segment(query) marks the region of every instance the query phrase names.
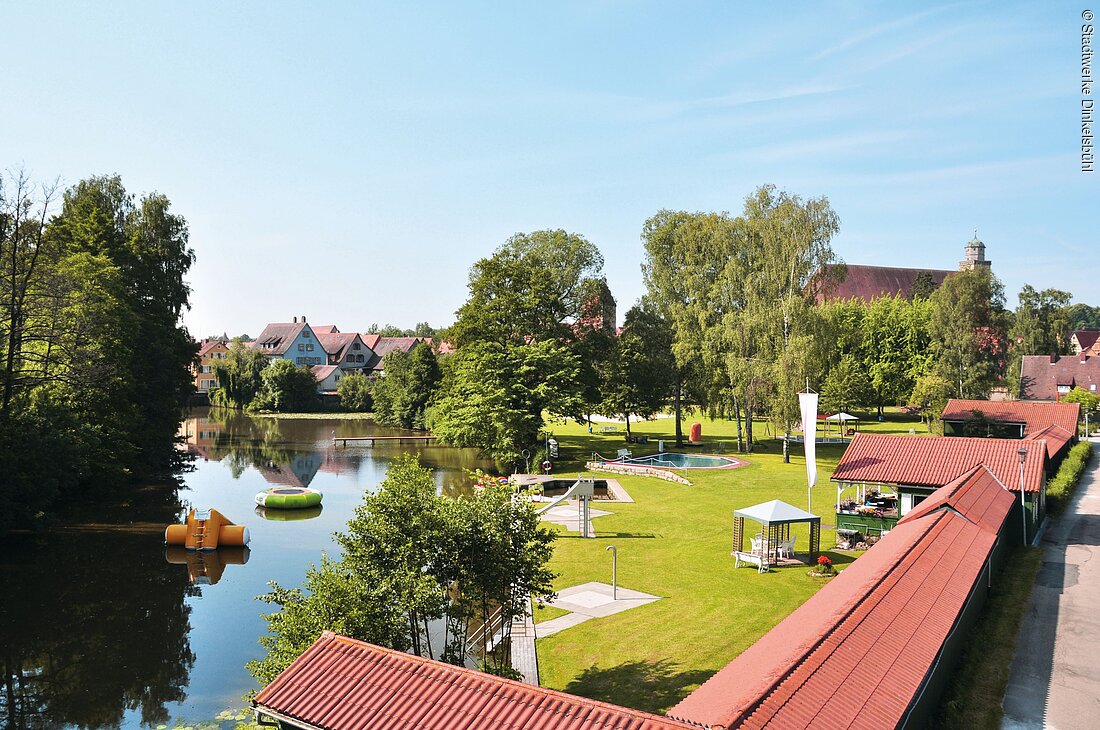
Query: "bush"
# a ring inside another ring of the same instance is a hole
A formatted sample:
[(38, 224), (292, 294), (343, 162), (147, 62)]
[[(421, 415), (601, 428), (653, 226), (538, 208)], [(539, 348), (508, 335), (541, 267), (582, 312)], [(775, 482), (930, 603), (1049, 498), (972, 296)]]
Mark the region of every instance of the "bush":
[(367, 412), (372, 408), (371, 389), (369, 379), (363, 373), (353, 373), (346, 376), (338, 383), (337, 390), (343, 410), (351, 412)]
[(1092, 444), (1088, 441), (1081, 441), (1071, 449), (1059, 468), (1055, 476), (1047, 485), (1047, 495), (1049, 503), (1049, 508), (1052, 514), (1058, 514), (1066, 507), (1092, 454)]
[(310, 412), (316, 410), (319, 403), (319, 399), (316, 391), (317, 383), (309, 368), (304, 366), (299, 367), (289, 360), (279, 359), (270, 363), (261, 373), (261, 388), (250, 406), (250, 410), (257, 411), (288, 412)]

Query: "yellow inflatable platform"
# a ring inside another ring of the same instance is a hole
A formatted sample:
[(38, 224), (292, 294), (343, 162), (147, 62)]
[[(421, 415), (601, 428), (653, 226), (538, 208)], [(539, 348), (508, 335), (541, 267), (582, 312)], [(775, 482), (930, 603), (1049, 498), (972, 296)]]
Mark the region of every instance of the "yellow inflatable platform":
[(222, 547), (246, 547), (250, 540), (249, 532), (247, 527), (234, 524), (223, 515), (214, 509), (204, 510), (193, 510), (189, 514), (185, 524), (168, 525), (165, 532), (165, 543), (169, 546), (181, 546), (187, 550), (197, 550), (210, 551)]

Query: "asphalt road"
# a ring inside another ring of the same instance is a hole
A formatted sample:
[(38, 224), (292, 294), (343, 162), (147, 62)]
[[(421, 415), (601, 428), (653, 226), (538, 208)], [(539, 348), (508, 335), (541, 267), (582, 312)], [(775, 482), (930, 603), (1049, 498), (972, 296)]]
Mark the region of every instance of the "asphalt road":
[(1020, 634), (1003, 705), (1004, 713), (1003, 728), (1010, 730), (1045, 728), (1068, 730), (1100, 728), (1100, 456), (1100, 439), (1093, 437), (1094, 453), (1080, 484), (1074, 501), (1060, 518), (1051, 522), (1042, 537), (1043, 561)]

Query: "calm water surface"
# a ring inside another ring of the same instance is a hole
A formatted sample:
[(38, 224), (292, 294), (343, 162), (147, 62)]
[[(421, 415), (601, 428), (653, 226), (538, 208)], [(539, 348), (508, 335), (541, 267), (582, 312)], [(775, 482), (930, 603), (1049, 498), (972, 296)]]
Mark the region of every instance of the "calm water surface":
[[(241, 696), (256, 686), (243, 665), (262, 653), (256, 639), (266, 631), (260, 615), (268, 606), (255, 600), (273, 579), (285, 586), (299, 586), (310, 563), (319, 563), (322, 553), (339, 554), (331, 533), (342, 530), (365, 491), (377, 488), (390, 461), (404, 452), (418, 453), (445, 492), (465, 489), (464, 469), (492, 468), (472, 451), (405, 443), (400, 445), (332, 447), (331, 437), (401, 433), (363, 420), (255, 418), (195, 411), (180, 430), (197, 459), (178, 496), (185, 506), (212, 507), (250, 529), (252, 540), (247, 563), (232, 555), (205, 566), (217, 583), (194, 586), (188, 578), (188, 565), (168, 563), (163, 545), (164, 511), (132, 507), (119, 514), (123, 527), (99, 524), (11, 542), (0, 556), (0, 727), (23, 728), (91, 727), (143, 727), (210, 720), (227, 708), (244, 706)], [(325, 493), (321, 511), (301, 520), (270, 520), (257, 512), (253, 497), (261, 490), (278, 485), (308, 485)]]

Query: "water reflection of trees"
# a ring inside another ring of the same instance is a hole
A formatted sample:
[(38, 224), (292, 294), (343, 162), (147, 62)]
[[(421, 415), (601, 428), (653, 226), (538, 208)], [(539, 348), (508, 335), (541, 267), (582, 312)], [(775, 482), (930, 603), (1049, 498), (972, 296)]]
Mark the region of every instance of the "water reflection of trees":
[(412, 448), (407, 444), (357, 446), (334, 448), (329, 445), (333, 436), (395, 435), (408, 432), (378, 425), (368, 420), (286, 419), (275, 417), (256, 417), (231, 409), (212, 408), (207, 411), (198, 411), (184, 423), (181, 433), (189, 449), (205, 459), (222, 462), (236, 480), (249, 468), (255, 468), (270, 484), (307, 486), (318, 471), (334, 474), (357, 474), (366, 459), (389, 461), (406, 451), (418, 452), (422, 461), (436, 470), (436, 479), (444, 493), (454, 496), (468, 491), (469, 483), (465, 471), (489, 466), (475, 449), (459, 449), (435, 446)]
[(136, 711), (144, 724), (167, 722), (166, 704), (182, 701), (194, 658), (188, 638), (190, 609), (184, 599), (198, 590), (189, 585), (186, 572), (164, 561), (161, 533), (109, 532), (68, 533), (6, 543), (0, 576), (0, 670), (4, 676), (0, 690), (0, 717), (7, 728), (118, 727), (126, 711)]

